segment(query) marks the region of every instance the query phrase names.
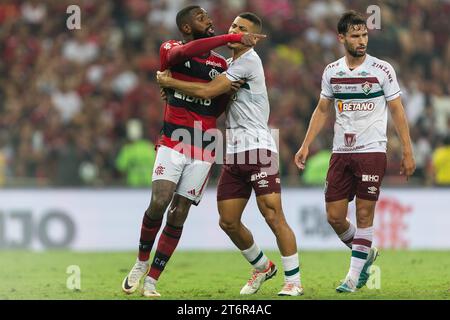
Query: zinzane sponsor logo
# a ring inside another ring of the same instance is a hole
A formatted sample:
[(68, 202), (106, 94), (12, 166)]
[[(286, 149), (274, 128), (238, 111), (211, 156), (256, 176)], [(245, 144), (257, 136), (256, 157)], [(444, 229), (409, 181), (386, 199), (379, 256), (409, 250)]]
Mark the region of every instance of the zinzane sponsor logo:
[(379, 182), (379, 176), (377, 175), (362, 175), (362, 181), (365, 182)]
[(343, 101), (339, 100), (337, 102), (337, 106), (339, 113), (341, 113), (347, 111), (371, 111), (375, 108), (375, 104), (372, 102), (354, 102), (344, 103)]
[(253, 174), (251, 177), (251, 181), (254, 181), (265, 178), (268, 176), (267, 172), (259, 172), (261, 173)]
[(205, 106), (210, 106), (212, 101), (210, 100), (212, 99), (203, 99), (186, 95), (186, 94), (176, 91), (175, 90), (174, 96), (175, 98), (180, 99), (187, 102), (198, 104)]

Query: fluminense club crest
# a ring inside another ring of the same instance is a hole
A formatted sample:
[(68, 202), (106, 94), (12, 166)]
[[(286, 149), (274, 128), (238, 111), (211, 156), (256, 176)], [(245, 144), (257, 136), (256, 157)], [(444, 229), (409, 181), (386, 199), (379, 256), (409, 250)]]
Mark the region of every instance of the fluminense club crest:
[(362, 91), (367, 95), (368, 95), (372, 88), (372, 84), (366, 81), (366, 82), (362, 84)]

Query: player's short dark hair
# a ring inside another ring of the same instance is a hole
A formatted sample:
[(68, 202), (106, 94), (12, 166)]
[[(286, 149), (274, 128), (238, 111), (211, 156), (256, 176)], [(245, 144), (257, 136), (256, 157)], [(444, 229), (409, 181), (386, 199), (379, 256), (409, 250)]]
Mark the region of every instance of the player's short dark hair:
[(197, 5), (192, 5), (184, 8), (179, 11), (176, 16), (176, 23), (178, 27), (178, 28), (181, 32), (182, 27), (187, 21), (190, 15), (192, 10), (196, 9), (200, 9), (201, 7)]
[(360, 13), (357, 12), (353, 10), (352, 10), (345, 12), (341, 17), (337, 25), (338, 34), (344, 34), (349, 31), (352, 26), (359, 25), (364, 25), (367, 29), (367, 25), (365, 17)]
[(262, 29), (262, 21), (256, 14), (249, 12), (245, 12), (238, 15), (239, 17), (250, 21), (257, 27), (258, 32), (260, 32)]

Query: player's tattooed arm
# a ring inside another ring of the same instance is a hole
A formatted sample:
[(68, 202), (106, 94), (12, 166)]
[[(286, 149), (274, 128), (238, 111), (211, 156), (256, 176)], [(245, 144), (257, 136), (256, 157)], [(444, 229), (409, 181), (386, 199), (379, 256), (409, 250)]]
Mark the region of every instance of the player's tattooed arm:
[(232, 82), (224, 75), (220, 75), (210, 82), (206, 83), (190, 82), (178, 80), (171, 77), (167, 71), (161, 72), (157, 71), (157, 81), (161, 88), (171, 88), (182, 92), (188, 95), (204, 99), (211, 99), (223, 94), (228, 93), (232, 88)]
[(414, 172), (416, 167), (413, 152), (411, 140), (410, 138), (408, 122), (406, 116), (402, 102), (400, 97), (398, 97), (388, 102), (388, 104), (396, 130), (401, 142), (402, 148), (402, 158), (400, 166), (400, 174), (407, 177), (411, 176)]
[(321, 130), (325, 124), (332, 110), (332, 106), (333, 100), (321, 97), (312, 115), (306, 135), (302, 144), (295, 156), (294, 161), (297, 166), (300, 170), (304, 170), (309, 151), (309, 147)]

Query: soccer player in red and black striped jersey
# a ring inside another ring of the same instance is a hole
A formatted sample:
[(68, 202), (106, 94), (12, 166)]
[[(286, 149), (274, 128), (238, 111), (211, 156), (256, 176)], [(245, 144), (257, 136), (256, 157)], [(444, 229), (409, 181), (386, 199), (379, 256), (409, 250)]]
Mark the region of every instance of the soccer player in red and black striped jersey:
[[(142, 222), (138, 257), (134, 266), (122, 283), (122, 289), (127, 293), (133, 293), (138, 289), (141, 279), (145, 277), (142, 294), (148, 297), (161, 296), (156, 290), (156, 283), (179, 242), (191, 203), (198, 204), (207, 183), (211, 167), (214, 161), (214, 134), (210, 132), (216, 130), (216, 120), (223, 112), (229, 100), (229, 95), (224, 95), (211, 99), (198, 99), (174, 90), (166, 90), (167, 101), (161, 137), (157, 145), (158, 149), (152, 179), (152, 195), (149, 207), (145, 212)], [(170, 40), (162, 44), (160, 50), (161, 70), (170, 69), (174, 78), (195, 82), (209, 82), (228, 68), (225, 58), (210, 50), (234, 42), (238, 42), (252, 47), (260, 35), (250, 34), (228, 34), (215, 37), (212, 21), (205, 10), (198, 6), (188, 6), (177, 13), (176, 22), (184, 41)], [(157, 234), (161, 227), (164, 214), (170, 203), (165, 226), (160, 236), (151, 266), (148, 261)], [(230, 92), (234, 84), (229, 85)]]

